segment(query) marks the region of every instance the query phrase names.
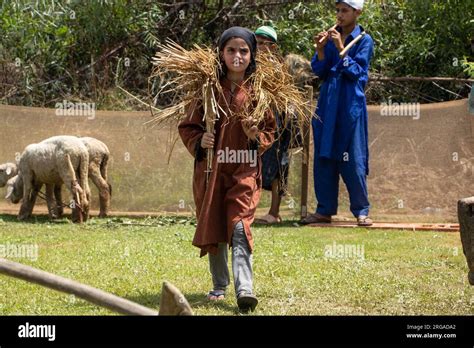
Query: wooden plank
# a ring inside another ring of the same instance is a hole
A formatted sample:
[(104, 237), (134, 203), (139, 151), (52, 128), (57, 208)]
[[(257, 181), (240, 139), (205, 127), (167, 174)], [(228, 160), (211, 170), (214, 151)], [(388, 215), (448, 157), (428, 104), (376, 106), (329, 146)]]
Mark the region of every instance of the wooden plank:
[(431, 223), (415, 223), (393, 222), (374, 222), (373, 226), (363, 227), (357, 226), (357, 222), (351, 222), (335, 221), (329, 224), (327, 223), (321, 223), (309, 224), (308, 226), (314, 227), (333, 228), (362, 228), (373, 229), (396, 230), (425, 231), (453, 232), (459, 232), (459, 224), (455, 224)]
[(174, 286), (170, 283), (164, 281), (163, 285), (160, 300), (160, 306), (159, 315), (161, 316), (165, 315), (180, 316), (184, 316), (193, 315), (193, 312), (188, 302), (182, 293)]

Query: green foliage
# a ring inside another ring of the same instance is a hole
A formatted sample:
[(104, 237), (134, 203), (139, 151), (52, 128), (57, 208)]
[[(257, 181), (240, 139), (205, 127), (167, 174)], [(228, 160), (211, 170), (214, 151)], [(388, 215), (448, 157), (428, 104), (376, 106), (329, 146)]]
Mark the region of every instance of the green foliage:
[[(431, 76), (466, 77), (461, 62), (463, 57), (471, 54), (471, 42), (472, 25), (470, 21), (474, 8), (474, 2), (460, 0), (410, 1), (397, 0), (387, 2), (383, 5), (372, 2), (365, 12), (368, 32), (375, 38), (376, 50), (373, 65), (374, 70), (386, 76)], [(425, 90), (424, 94), (429, 96), (435, 100), (444, 100), (452, 98), (446, 92), (432, 85), (418, 85)], [(448, 84), (445, 88), (457, 90), (456, 85)], [(405, 98), (412, 101), (416, 96), (405, 95)], [(464, 88), (464, 96), (468, 95), (469, 89)]]
[[(112, 86), (118, 56), (126, 57), (133, 67), (127, 76), (137, 76), (146, 81), (149, 68), (149, 58), (152, 53), (151, 46), (139, 44), (141, 39), (138, 35), (147, 33), (161, 11), (157, 6), (144, 3), (132, 5), (127, 1), (72, 1), (67, 4), (62, 1), (54, 0), (50, 2), (39, 1), (35, 2), (22, 1), (3, 2), (0, 8), (0, 34), (2, 41), (0, 48), (0, 63), (18, 62), (21, 73), (22, 80), (19, 86), (20, 93), (10, 100), (11, 103), (18, 103), (26, 105), (53, 105), (65, 95), (81, 96), (87, 98), (96, 98), (95, 87), (106, 89)], [(92, 68), (81, 70), (116, 48), (123, 46), (120, 50)], [(143, 81), (141, 87), (147, 87)]]
[(474, 62), (469, 62), (466, 57), (464, 57), (462, 63), (463, 68), (464, 66), (464, 71), (470, 78), (474, 78)]
[[(333, 25), (335, 21), (334, 1), (291, 1), (277, 5), (268, 4), (264, 1), (250, 2), (233, 9), (234, 1), (202, 1), (170, 3), (120, 0), (110, 1), (23, 1), (17, 0), (0, 2), (0, 66), (14, 66), (14, 86), (0, 79), (0, 101), (12, 104), (50, 106), (66, 97), (94, 100), (100, 104), (109, 89), (118, 83), (138, 95), (145, 96), (147, 92), (147, 78), (150, 72), (150, 59), (157, 43), (168, 37), (187, 47), (197, 44), (214, 45), (223, 30), (232, 25), (240, 25), (255, 29), (260, 25), (273, 25), (278, 32), (280, 49), (283, 54), (294, 52), (310, 59), (314, 52), (312, 38), (315, 34)], [(472, 77), (472, 63), (471, 38), (473, 23), (474, 2), (463, 0), (374, 0), (367, 3), (359, 22), (375, 40), (375, 50), (371, 71), (387, 76), (431, 76)], [(452, 95), (432, 84), (414, 83), (399, 85), (389, 83), (368, 92), (370, 103), (388, 98), (417, 99), (432, 101), (452, 99)], [(457, 84), (444, 84), (444, 88), (453, 89), (465, 97), (469, 92), (468, 87)]]
[[(368, 1), (359, 22), (373, 38), (375, 48), (371, 66), (371, 72), (376, 72), (386, 76), (441, 76), (467, 78), (470, 71), (465, 68), (471, 52), (472, 15), (474, 8), (474, 2), (461, 0), (435, 1), (411, 0)], [(330, 27), (335, 23), (334, 3), (330, 2), (318, 2), (310, 4), (299, 4), (285, 9), (277, 20), (260, 20), (260, 24), (274, 25), (278, 32), (282, 53), (296, 52), (310, 59), (313, 53), (312, 40), (313, 35)], [(389, 86), (386, 90), (380, 89), (371, 94), (372, 101), (389, 98), (388, 97), (412, 100), (420, 97), (413, 95), (410, 88), (394, 89)], [(431, 100), (445, 100), (453, 97), (433, 85), (422, 85)], [(470, 89), (464, 87), (463, 93), (466, 97)]]
[(51, 76), (56, 76), (67, 73), (68, 48), (74, 43), (74, 37), (67, 23), (67, 10), (56, 2), (56, 6), (45, 6), (40, 1), (36, 4), (17, 2), (3, 2), (0, 11), (0, 35), (2, 39), (0, 49), (0, 61), (14, 62), (21, 72), (22, 80), (19, 84), (20, 88), (23, 92), (20, 96), (27, 105), (38, 99), (46, 99), (53, 98), (64, 86), (52, 84), (45, 88), (35, 88), (38, 84), (48, 81)]

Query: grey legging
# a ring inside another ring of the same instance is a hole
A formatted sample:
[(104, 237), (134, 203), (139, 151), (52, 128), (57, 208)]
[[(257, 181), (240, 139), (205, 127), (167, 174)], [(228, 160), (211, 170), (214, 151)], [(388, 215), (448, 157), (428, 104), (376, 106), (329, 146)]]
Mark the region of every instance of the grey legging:
[[(237, 296), (242, 292), (253, 293), (252, 253), (250, 251), (243, 225), (241, 220), (235, 225), (232, 240), (232, 267), (234, 280), (235, 292)], [(227, 264), (228, 260), (227, 243), (219, 243), (217, 255), (209, 254), (210, 272), (211, 272), (214, 290), (225, 290), (230, 283), (228, 266)]]

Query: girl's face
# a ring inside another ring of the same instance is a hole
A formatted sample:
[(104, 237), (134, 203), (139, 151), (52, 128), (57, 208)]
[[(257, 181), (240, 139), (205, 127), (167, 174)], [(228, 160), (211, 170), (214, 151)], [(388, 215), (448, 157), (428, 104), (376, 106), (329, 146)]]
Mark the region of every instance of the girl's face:
[(221, 56), (224, 61), (226, 66), (229, 71), (236, 73), (244, 73), (249, 65), (251, 60), (251, 54), (250, 49), (244, 39), (238, 38), (233, 38), (228, 40), (223, 49), (221, 53)]

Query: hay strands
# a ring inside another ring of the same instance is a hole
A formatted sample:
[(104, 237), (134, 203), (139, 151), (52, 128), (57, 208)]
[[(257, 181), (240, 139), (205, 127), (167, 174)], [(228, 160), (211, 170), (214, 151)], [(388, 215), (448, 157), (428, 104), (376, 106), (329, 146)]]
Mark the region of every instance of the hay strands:
[[(159, 79), (165, 82), (153, 99), (158, 100), (160, 95), (170, 94), (175, 96), (180, 101), (176, 104), (162, 109), (153, 115), (153, 119), (146, 123), (161, 124), (173, 120), (179, 122), (186, 114), (185, 110), (188, 110), (190, 106), (196, 102), (200, 104), (207, 100), (203, 92), (213, 86), (214, 90), (209, 94), (213, 105), (222, 112), (225, 111), (217, 104), (216, 95), (222, 93), (222, 88), (218, 81), (218, 76), (219, 62), (215, 51), (207, 47), (201, 47), (195, 44), (192, 50), (187, 50), (172, 40), (167, 39), (165, 43), (158, 45), (158, 51), (152, 59), (153, 69), (149, 79), (149, 87), (154, 79)], [(202, 87), (207, 84), (211, 87), (205, 89)]]
[(294, 118), (300, 127), (306, 122), (310, 122), (311, 114), (308, 110), (311, 106), (309, 102), (301, 91), (296, 87), (293, 77), (289, 74), (286, 65), (272, 54), (260, 51), (256, 58), (257, 66), (255, 73), (248, 79), (252, 86), (252, 94), (248, 101), (253, 107), (244, 108), (250, 112), (243, 115), (243, 118), (251, 120), (256, 124), (261, 124), (264, 119), (266, 111), (270, 109), (279, 113), (282, 117), (283, 124), (289, 124)]

